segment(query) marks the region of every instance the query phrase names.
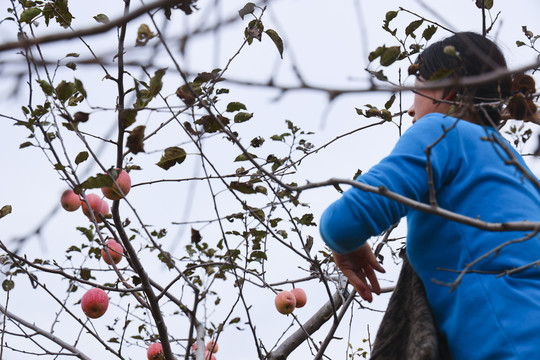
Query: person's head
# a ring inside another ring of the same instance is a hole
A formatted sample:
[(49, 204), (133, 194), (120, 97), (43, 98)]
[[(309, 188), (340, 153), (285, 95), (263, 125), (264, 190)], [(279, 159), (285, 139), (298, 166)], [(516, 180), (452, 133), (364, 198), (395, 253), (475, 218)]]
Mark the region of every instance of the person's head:
[[(469, 76), (477, 76), (499, 70), (505, 71), (507, 67), (505, 58), (498, 46), (486, 37), (472, 32), (460, 32), (428, 46), (416, 60), (417, 70), (417, 85), (430, 81), (434, 81), (448, 78), (458, 81)], [(469, 86), (455, 86), (439, 89), (421, 90), (415, 93), (414, 105), (408, 110), (414, 121), (430, 112), (448, 113), (452, 108), (452, 114), (483, 125), (493, 126), (500, 122), (500, 113), (503, 101), (509, 98), (512, 93), (512, 76), (508, 75), (497, 78), (497, 80)], [(472, 106), (475, 104), (485, 104), (480, 106)], [(444, 100), (441, 103), (435, 100)], [(529, 80), (533, 79), (525, 75)]]

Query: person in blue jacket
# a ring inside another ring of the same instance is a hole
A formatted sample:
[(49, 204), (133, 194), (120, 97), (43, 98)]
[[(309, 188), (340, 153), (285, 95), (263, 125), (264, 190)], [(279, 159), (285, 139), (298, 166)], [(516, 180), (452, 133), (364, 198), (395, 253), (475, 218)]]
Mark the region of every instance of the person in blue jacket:
[[(447, 339), (452, 357), (456, 359), (540, 359), (540, 237), (536, 231), (489, 231), (406, 206), (383, 195), (352, 187), (324, 211), (320, 221), (320, 232), (324, 241), (333, 251), (335, 262), (364, 300), (372, 301), (372, 291), (379, 294), (380, 290), (375, 271), (384, 272), (365, 240), (384, 232), (403, 217), (407, 217), (407, 254), (411, 265), (422, 281), (438, 329)], [(361, 183), (388, 190), (416, 201), (487, 223), (540, 222), (540, 186), (537, 179), (518, 153), (497, 131), (503, 106), (513, 119), (529, 120), (535, 116), (536, 108), (529, 96), (535, 92), (533, 78), (522, 74), (518, 76), (504, 75), (477, 85), (415, 90), (414, 102), (408, 112), (413, 118), (413, 125), (404, 133), (388, 156), (356, 180)], [(459, 33), (428, 46), (417, 59), (417, 87), (427, 83), (444, 70), (450, 79), (459, 80), (506, 69), (506, 60), (496, 44), (479, 34), (466, 32)], [(474, 263), (461, 278), (459, 273)], [(500, 250), (488, 253), (499, 246)]]

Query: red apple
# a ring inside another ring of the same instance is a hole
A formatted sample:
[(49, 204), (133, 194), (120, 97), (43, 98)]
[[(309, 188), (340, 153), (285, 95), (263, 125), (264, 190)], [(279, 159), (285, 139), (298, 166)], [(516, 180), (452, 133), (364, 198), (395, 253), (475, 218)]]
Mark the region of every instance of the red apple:
[(296, 299), (294, 295), (290, 292), (288, 291), (280, 291), (282, 292), (278, 293), (275, 299), (275, 305), (278, 311), (279, 312), (286, 315), (292, 313), (294, 310), (296, 306)]
[(67, 189), (69, 190), (65, 190), (61, 196), (61, 204), (64, 209), (70, 212), (76, 211), (80, 206), (81, 204), (79, 195), (77, 195), (73, 190)]
[(102, 206), (101, 204), (100, 214), (105, 217), (107, 215), (109, 215), (109, 207), (108, 203), (104, 200), (102, 198)]
[(100, 317), (106, 312), (109, 303), (109, 299), (106, 293), (102, 289), (96, 288), (92, 288), (86, 292), (83, 296), (81, 300), (81, 306), (84, 313), (90, 318), (95, 319)]
[[(93, 212), (95, 218), (98, 223), (102, 221), (98, 214), (105, 216), (109, 214), (109, 207), (106, 201), (101, 199), (97, 194), (87, 194), (86, 198)], [(91, 214), (85, 201), (81, 199), (81, 207), (84, 214), (91, 220)]]
[[(118, 186), (114, 185), (114, 183), (112, 187), (105, 187), (101, 189), (104, 196), (111, 200), (118, 200), (122, 198), (122, 194), (127, 195), (131, 188), (131, 180), (129, 174), (124, 170), (115, 169), (118, 174), (117, 178), (115, 179)], [(121, 192), (118, 190), (120, 188)]]
[(155, 360), (164, 359), (162, 347), (161, 343), (153, 343), (148, 347), (147, 354), (148, 360)]
[(307, 300), (307, 296), (305, 292), (302, 288), (295, 288), (291, 290), (291, 293), (295, 296), (296, 300), (296, 308), (300, 308), (304, 306), (306, 304)]
[(101, 255), (104, 262), (110, 265), (111, 265), (106, 253), (107, 252), (109, 253), (111, 258), (115, 264), (117, 264), (121, 261), (123, 253), (123, 248), (121, 244), (119, 243), (114, 239), (111, 238), (106, 241), (104, 246), (101, 251)]
[(213, 340), (211, 340), (206, 344), (205, 349), (205, 350), (210, 352), (217, 353), (218, 349), (218, 343)]
[(205, 351), (204, 359), (207, 360), (216, 360), (216, 356), (211, 352), (207, 351)]

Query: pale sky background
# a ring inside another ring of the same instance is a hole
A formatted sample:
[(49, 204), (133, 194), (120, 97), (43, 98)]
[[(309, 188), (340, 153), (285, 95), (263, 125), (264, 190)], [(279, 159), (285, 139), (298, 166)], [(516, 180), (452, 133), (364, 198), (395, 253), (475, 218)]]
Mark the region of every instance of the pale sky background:
[[(278, 0), (270, 3), (263, 21), (266, 27), (275, 29), (285, 40), (284, 60), (280, 59), (273, 43), (267, 38), (246, 48), (232, 64), (225, 77), (257, 82), (269, 81), (269, 74), (274, 73), (275, 84), (297, 85), (290, 67), (293, 61), (309, 84), (337, 88), (365, 88), (367, 84), (367, 53), (383, 43), (389, 46), (397, 44), (381, 27), (385, 12), (403, 7), (459, 31), (481, 31), (481, 13), (472, 0), (436, 1), (424, 2), (433, 8), (427, 10), (421, 0), (366, 1)], [(306, 131), (315, 132), (308, 139), (318, 147), (341, 134), (372, 122), (356, 115), (355, 107), (361, 108), (368, 103), (381, 107), (389, 94), (358, 93), (340, 97), (329, 105), (326, 93), (305, 90), (287, 93), (282, 96), (275, 90), (231, 85), (229, 98), (243, 102), (256, 116), (241, 128), (250, 130), (244, 142), (255, 136), (286, 132), (285, 120), (289, 119)], [(11, 204), (14, 212), (0, 221), (0, 239), (15, 249), (17, 237), (27, 235), (59, 205), (60, 195), (66, 186), (38, 148), (17, 149), (29, 133), (23, 128), (12, 126), (12, 120), (0, 118), (1, 185), (0, 206)], [(133, 188), (128, 197), (145, 222), (159, 229), (167, 226), (169, 234), (164, 240), (164, 247), (177, 255), (189, 241), (189, 226), (170, 225), (174, 223), (215, 218), (205, 184), (201, 182), (192, 186), (176, 183)], [(332, 177), (349, 178), (359, 169), (366, 171), (390, 151), (398, 137), (397, 128), (389, 123), (342, 139), (302, 163), (296, 178), (299, 183), (324, 180)], [(510, 69), (532, 63), (537, 55), (531, 49), (515, 47), (515, 40), (525, 40), (520, 26), (527, 25), (535, 34), (540, 32), (537, 16), (540, 12), (540, 4), (537, 0), (498, 1), (491, 13), (503, 12), (491, 35), (505, 51)], [(40, 233), (26, 242), (21, 250), (31, 258), (57, 258), (63, 266), (71, 266), (65, 260), (64, 251), (69, 245), (85, 240), (75, 227), (90, 224), (82, 214), (56, 211)], [(204, 35), (189, 43), (182, 65), (191, 72), (207, 71), (222, 66), (237, 50), (243, 39), (243, 29), (247, 21), (225, 26), (219, 33)], [(352, 321), (349, 312), (336, 334), (344, 339), (334, 341), (326, 352), (331, 359), (345, 359), (348, 336), (354, 348), (367, 346), (361, 341), (371, 335), (372, 341), (389, 296), (384, 294), (369, 305), (376, 311), (360, 310), (355, 304)], [(59, 308), (47, 296), (30, 290), (28, 279), (19, 275), (9, 299), (9, 310), (49, 330)], [(177, 178), (203, 175), (198, 160), (191, 160), (166, 172), (154, 166), (164, 147), (179, 144), (177, 128), (163, 132), (162, 143), (147, 143), (146, 152), (135, 159), (146, 171), (132, 173), (133, 183), (168, 177)], [(247, 291), (259, 337), (271, 348), (291, 322), (291, 318), (278, 315), (273, 306), (274, 297), (270, 290), (251, 288)], [(0, 65), (0, 71), (5, 79), (0, 87), (0, 113), (22, 118), (21, 106), (25, 104), (27, 88), (10, 76), (15, 71), (26, 70), (22, 58), (14, 52), (0, 53), (0, 62), (15, 58), (17, 62)], [(80, 65), (76, 73), (66, 70), (58, 73), (58, 79), (81, 78), (89, 94), (89, 104), (109, 109), (114, 106), (115, 89), (103, 79), (103, 71)], [(257, 358), (252, 337), (247, 328), (243, 331), (227, 330), (221, 336), (217, 360)], [(111, 19), (121, 15), (123, 2), (106, 0), (72, 1), (70, 7), (75, 17), (74, 29), (95, 25), (92, 16), (105, 12)], [(271, 283), (306, 276), (280, 244), (270, 244), (267, 281)], [(216, 20), (205, 15), (215, 1), (201, 0), (199, 6), (201, 10), (188, 17), (180, 16), (168, 25), (179, 33)], [(302, 285), (308, 293), (308, 305), (295, 312), (302, 323), (326, 301), (324, 288), (317, 280)], [(317, 221), (324, 208), (339, 196), (334, 189), (324, 188), (302, 194), (301, 200), (309, 203)], [(210, 140), (204, 148), (223, 169), (235, 169), (239, 164), (230, 165), (231, 154), (240, 154), (238, 149)], [(110, 111), (93, 111), (87, 130), (110, 137), (116, 114)], [(48, 59), (55, 60), (62, 54), (79, 51), (84, 59), (89, 53), (77, 40), (43, 48)], [(115, 30), (106, 34), (85, 39), (95, 50), (111, 59), (114, 53)], [(55, 327), (55, 334), (71, 343), (81, 327), (67, 320)], [(182, 82), (166, 58), (156, 60), (169, 67), (163, 93), (173, 93)], [(84, 336), (79, 348), (92, 358), (112, 358)], [(245, 1), (227, 0), (220, 2), (221, 18), (230, 18), (244, 5)], [(382, 286), (391, 286), (400, 270), (386, 253), (385, 263), (388, 273), (381, 278)], [(92, 322), (98, 327), (111, 323), (115, 316), (116, 303), (126, 304), (115, 296), (106, 315)], [(0, 43), (14, 41), (13, 25), (5, 21), (0, 26)], [(63, 300), (67, 282), (52, 277), (46, 284)], [(184, 323), (169, 316), (169, 333), (185, 335)], [(135, 359), (146, 358), (146, 348), (125, 348), (125, 357)], [(148, 59), (147, 49), (129, 48), (126, 56), (131, 59)], [(128, 29), (128, 44), (133, 44), (138, 23), (150, 23), (148, 17), (141, 17)], [(304, 345), (290, 355), (291, 360), (310, 359), (309, 349)], [(405, 24), (417, 19), (410, 15), (399, 15), (392, 24), (402, 31)], [(83, 317), (79, 306), (74, 304), (84, 292), (80, 291), (67, 300), (68, 308)], [(115, 153), (106, 147), (100, 156), (107, 167), (113, 165)], [(65, 142), (74, 154), (84, 149), (74, 137), (68, 137)], [(5, 349), (4, 359), (35, 359), (34, 355), (15, 354)], [(209, 243), (220, 237), (209, 227), (200, 230)], [(322, 248), (322, 242), (315, 227), (304, 230), (314, 237), (317, 250)], [(218, 324), (227, 314), (208, 312), (208, 320)], [(80, 172), (86, 175), (95, 174), (99, 168), (83, 165)], [(151, 267), (151, 274), (169, 276), (165, 269)], [(140, 117), (140, 124), (154, 125), (157, 119)], [(403, 108), (407, 109), (412, 98), (410, 94), (403, 94)], [(115, 280), (113, 273), (98, 275), (103, 282)], [(16, 83), (23, 87), (18, 96), (10, 96)], [(219, 284), (216, 289), (221, 295), (233, 290)], [(397, 80), (397, 68), (385, 72), (392, 80)], [(528, 160), (535, 173), (539, 174), (538, 161)], [(107, 269), (93, 259), (87, 267)], [(449, 35), (439, 28), (433, 40)], [(323, 341), (327, 329), (326, 325), (315, 339)], [(0, 304), (6, 305), (6, 292), (0, 291)], [(88, 111), (88, 103), (82, 103), (77, 110)], [(395, 236), (405, 234), (405, 228), (401, 226)], [(171, 314), (174, 308), (165, 306), (165, 314)], [(9, 337), (8, 343), (18, 343), (20, 339)], [(277, 153), (287, 150), (274, 144)], [(222, 295), (225, 304), (234, 299)], [(245, 320), (244, 311), (235, 312)], [(397, 100), (392, 111), (399, 111)], [(6, 10), (2, 8), (0, 14), (4, 19)], [(411, 120), (405, 117), (405, 129)], [(59, 30), (57, 26), (52, 26), (52, 33)], [(49, 277), (38, 274), (41, 281)]]

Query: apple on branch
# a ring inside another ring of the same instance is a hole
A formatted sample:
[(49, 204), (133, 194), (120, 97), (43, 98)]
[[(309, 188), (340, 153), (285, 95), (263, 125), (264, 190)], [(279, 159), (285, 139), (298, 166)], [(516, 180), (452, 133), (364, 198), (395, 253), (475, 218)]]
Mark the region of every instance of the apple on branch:
[(288, 315), (289, 314), (293, 312), (296, 307), (296, 299), (294, 295), (289, 291), (284, 290), (286, 291), (284, 291), (279, 292), (275, 298), (275, 305), (277, 310), (282, 314)]
[(156, 343), (152, 343), (148, 348), (147, 352), (147, 356), (148, 360), (159, 360), (164, 359), (164, 357), (161, 343), (157, 342)]
[(85, 196), (88, 204), (84, 200), (81, 200), (81, 207), (84, 214), (91, 220), (91, 213), (88, 206), (89, 205), (98, 223), (102, 221), (99, 215), (105, 216), (109, 214), (109, 207), (106, 201), (101, 199), (97, 194), (89, 194)]
[(206, 344), (205, 349), (205, 350), (209, 352), (216, 353), (218, 352), (218, 343), (213, 340), (211, 340)]
[(129, 174), (125, 170), (115, 169), (115, 171), (110, 173), (113, 177), (116, 173), (118, 175), (115, 179), (118, 188), (114, 183), (112, 187), (105, 187), (101, 189), (102, 192), (105, 197), (111, 200), (120, 200), (124, 196), (128, 194), (131, 188), (131, 180)]
[(123, 246), (114, 239), (110, 238), (105, 242), (104, 246), (101, 250), (101, 255), (104, 262), (111, 265), (106, 253), (108, 253), (115, 264), (118, 264), (122, 260), (123, 254)]
[(64, 209), (70, 212), (76, 211), (80, 206), (81, 204), (80, 196), (76, 194), (73, 190), (69, 189), (63, 192), (61, 196), (61, 204)]
[(81, 300), (81, 306), (84, 313), (90, 318), (95, 319), (101, 317), (106, 312), (109, 303), (109, 299), (106, 293), (102, 289), (96, 288), (92, 288), (86, 292), (83, 296)]
[(296, 299), (296, 308), (300, 308), (304, 306), (306, 304), (307, 300), (307, 296), (305, 292), (302, 288), (293, 288), (291, 291), (291, 292), (294, 296)]

